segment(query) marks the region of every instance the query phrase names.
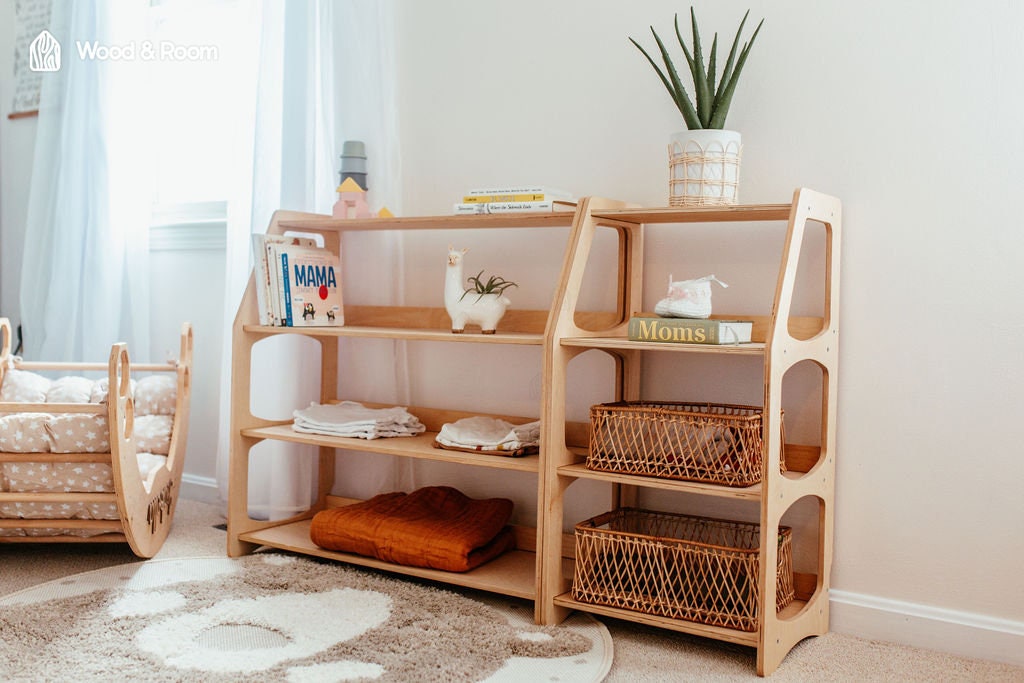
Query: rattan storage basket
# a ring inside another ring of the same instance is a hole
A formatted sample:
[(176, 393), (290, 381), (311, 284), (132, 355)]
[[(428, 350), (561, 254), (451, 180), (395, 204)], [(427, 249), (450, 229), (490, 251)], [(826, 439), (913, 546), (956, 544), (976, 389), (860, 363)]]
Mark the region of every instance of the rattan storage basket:
[[(758, 611), (761, 596), (758, 588), (760, 525), (632, 508), (620, 508), (577, 524), (575, 528), (576, 561), (572, 592), (573, 600), (751, 632), (759, 628)], [(792, 602), (794, 595), (790, 528), (781, 527), (779, 535), (778, 568), (776, 608), (781, 610)]]
[[(591, 430), (589, 451), (585, 466), (592, 470), (696, 481), (740, 487), (758, 484), (762, 478), (763, 441), (762, 436), (762, 408), (754, 406), (721, 404), (648, 401), (622, 401), (591, 406), (590, 414)], [(785, 471), (784, 458), (780, 468)]]

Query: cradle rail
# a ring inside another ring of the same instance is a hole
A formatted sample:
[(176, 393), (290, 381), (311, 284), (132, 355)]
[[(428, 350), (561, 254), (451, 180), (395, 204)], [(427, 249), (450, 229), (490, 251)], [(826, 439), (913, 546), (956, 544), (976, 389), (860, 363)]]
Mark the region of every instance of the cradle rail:
[[(162, 546), (170, 530), (179, 492), (187, 440), (193, 352), (193, 332), (189, 322), (182, 325), (178, 360), (162, 364), (131, 364), (126, 343), (113, 344), (108, 363), (28, 362), (11, 355), (12, 328), (7, 318), (0, 318), (0, 383), (9, 368), (36, 371), (107, 371), (109, 385), (107, 404), (0, 402), (0, 413), (37, 413), (58, 414), (70, 413), (107, 414), (111, 448), (109, 453), (0, 453), (0, 462), (105, 463), (111, 466), (114, 489), (112, 493), (0, 493), (0, 502), (39, 502), (50, 503), (116, 501), (120, 520), (66, 519), (0, 519), (0, 529), (80, 529), (103, 532), (99, 535), (83, 537), (69, 535), (0, 537), (0, 542), (127, 542), (136, 555), (145, 558), (153, 557)], [(133, 431), (135, 409), (130, 390), (131, 372), (175, 372), (177, 387), (175, 411), (168, 454), (164, 465), (153, 470), (144, 480), (140, 474)]]

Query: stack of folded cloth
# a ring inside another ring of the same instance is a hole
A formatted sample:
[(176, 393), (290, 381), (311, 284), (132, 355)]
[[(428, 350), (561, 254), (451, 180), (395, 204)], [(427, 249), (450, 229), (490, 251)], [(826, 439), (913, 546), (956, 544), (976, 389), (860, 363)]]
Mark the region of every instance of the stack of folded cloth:
[(498, 455), (519, 456), (537, 452), (539, 448), (540, 430), (540, 421), (517, 425), (497, 418), (476, 416), (461, 419), (453, 423), (445, 423), (436, 437), (435, 445), (440, 448), (455, 450), (479, 452)]
[(334, 436), (370, 439), (386, 437), (412, 436), (425, 432), (425, 427), (417, 418), (402, 407), (374, 409), (352, 401), (344, 401), (336, 404), (321, 404), (313, 403), (307, 408), (294, 411), (293, 429), (296, 431)]
[(452, 487), (422, 487), (410, 493), (396, 492), (381, 494), (363, 502), (318, 512), (311, 521), (310, 539), (321, 548), (373, 557), (391, 563), (464, 573), (516, 547), (514, 530), (508, 525), (513, 509), (513, 501), (503, 498), (471, 499)]

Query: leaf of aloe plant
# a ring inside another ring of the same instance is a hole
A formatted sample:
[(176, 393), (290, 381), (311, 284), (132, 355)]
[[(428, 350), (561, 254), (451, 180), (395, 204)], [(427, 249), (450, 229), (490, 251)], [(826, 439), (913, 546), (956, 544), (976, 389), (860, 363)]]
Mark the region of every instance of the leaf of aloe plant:
[(725, 88), (732, 76), (733, 67), (743, 28), (747, 19), (749, 14), (749, 9), (744, 15), (738, 28), (724, 68), (719, 83), (719, 88), (715, 98), (715, 108), (717, 108)]
[(712, 47), (710, 52), (707, 79), (709, 92), (713, 94), (716, 93), (716, 65), (717, 43), (717, 31), (714, 35)]
[[(700, 123), (697, 117), (696, 111), (682, 87), (677, 91), (662, 70), (645, 49), (635, 40), (630, 37), (630, 41), (644, 55), (656, 72), (678, 108), (688, 128), (692, 129), (701, 128)], [(662, 52), (670, 66), (672, 61), (668, 58), (662, 44)], [(678, 83), (678, 76), (676, 75), (672, 82)], [(657, 39), (657, 35), (652, 27), (652, 31)], [(673, 74), (675, 68), (669, 67)], [(660, 46), (662, 41), (658, 40)]]
[[(691, 19), (691, 27), (693, 43), (693, 59), (691, 67), (691, 72), (694, 84), (698, 117), (703, 127), (709, 127), (713, 105), (713, 93), (707, 88), (707, 75), (705, 69), (698, 25), (692, 5), (690, 9)], [(676, 29), (678, 35), (678, 23)]]
[(763, 24), (764, 20), (763, 18), (755, 30), (749, 42), (745, 44), (736, 63), (735, 68), (721, 98), (717, 103), (711, 118), (711, 128), (722, 128), (736, 87), (737, 82), (751, 48)]
[[(681, 110), (692, 111), (694, 120), (697, 124), (696, 128), (702, 128), (703, 124), (679, 77), (678, 72), (662, 40), (655, 30), (651, 26), (651, 31), (655, 38), (674, 88), (679, 95), (682, 105)], [(684, 120), (686, 118), (688, 127), (690, 127), (690, 121), (684, 112)], [(687, 52), (686, 56), (689, 63), (692, 60)]]

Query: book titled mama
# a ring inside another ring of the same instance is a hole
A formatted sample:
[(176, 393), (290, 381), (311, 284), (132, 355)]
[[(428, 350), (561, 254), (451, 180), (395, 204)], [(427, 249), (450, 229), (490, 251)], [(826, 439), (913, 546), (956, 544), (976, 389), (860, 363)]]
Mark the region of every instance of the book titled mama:
[(344, 319), (340, 281), (340, 258), (326, 249), (314, 249), (298, 247), (284, 247), (279, 249), (281, 262), (282, 299), (284, 306), (284, 316), (287, 326), (332, 326), (344, 324)]
[(707, 319), (668, 318), (636, 316), (630, 319), (627, 331), (629, 340), (674, 343), (711, 344), (734, 344), (751, 342), (752, 321)]

